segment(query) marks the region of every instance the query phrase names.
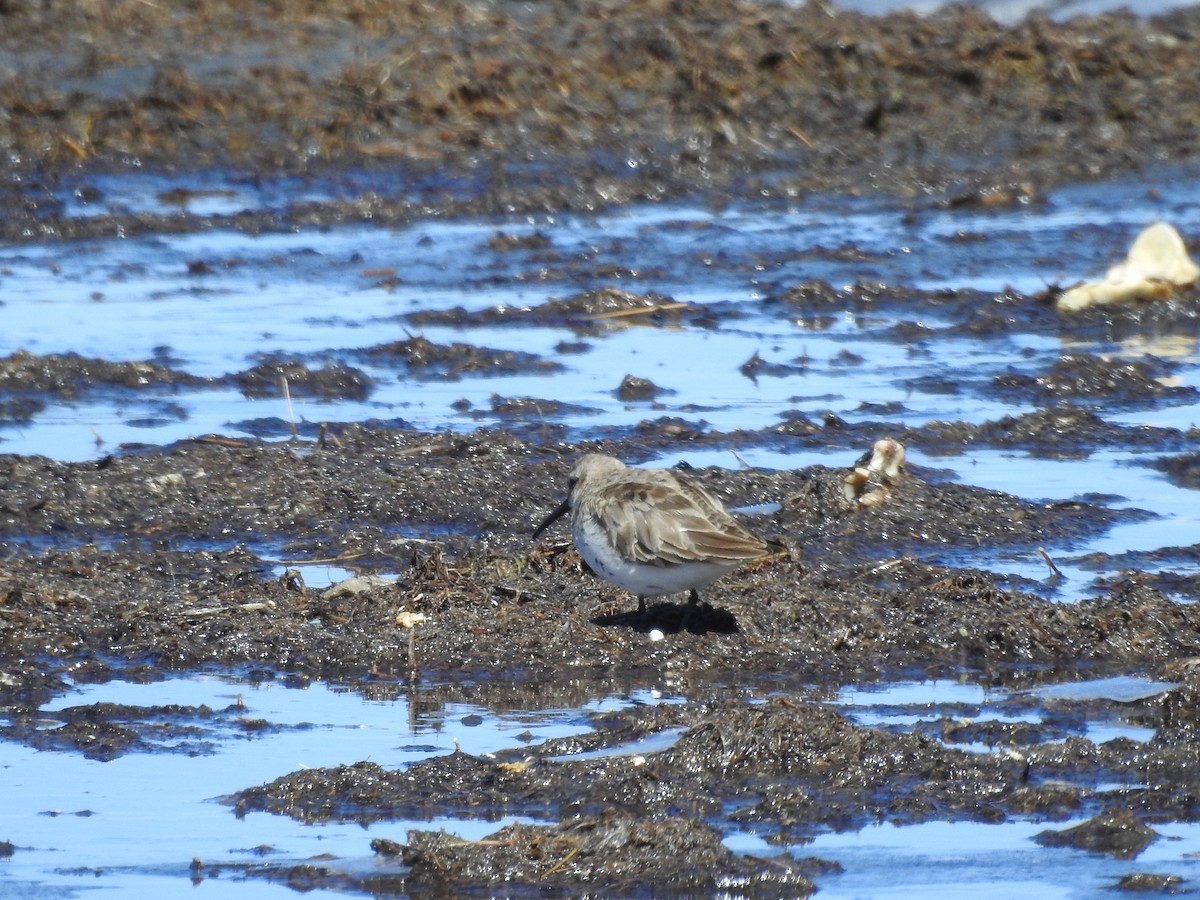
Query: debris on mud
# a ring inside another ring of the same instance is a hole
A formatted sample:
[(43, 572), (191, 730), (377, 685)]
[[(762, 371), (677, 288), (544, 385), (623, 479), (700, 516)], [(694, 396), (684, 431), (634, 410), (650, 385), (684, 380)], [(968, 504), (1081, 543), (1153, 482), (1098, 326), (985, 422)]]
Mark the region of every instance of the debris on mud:
[(246, 396), (258, 398), (288, 396), (330, 399), (364, 400), (370, 395), (373, 386), (372, 379), (361, 370), (334, 362), (326, 362), (317, 370), (300, 361), (270, 359), (233, 376), (232, 380)]
[(1068, 847), (1107, 854), (1119, 859), (1133, 859), (1160, 836), (1155, 830), (1145, 825), (1129, 810), (1116, 810), (1102, 814), (1079, 825), (1063, 830), (1049, 830), (1041, 832), (1033, 838), (1040, 844), (1049, 847)]
[(735, 854), (722, 845), (719, 831), (686, 816), (666, 814), (640, 818), (608, 810), (594, 815), (574, 818), (551, 826), (512, 824), (478, 842), (466, 842), (443, 832), (409, 831), (407, 842), (400, 849), (401, 857), (411, 868), (407, 881), (413, 885), (443, 886), (460, 891), (487, 887), (498, 883), (538, 885), (542, 890), (551, 885), (577, 886), (629, 895), (670, 885), (672, 890), (709, 892), (736, 883), (740, 897), (808, 897), (816, 887), (788, 861), (759, 859)]
[(625, 402), (643, 402), (652, 401), (657, 397), (665, 393), (674, 393), (668, 389), (659, 386), (649, 379), (632, 375), (626, 375), (614, 393), (617, 398)]
[(155, 362), (116, 362), (87, 358), (74, 353), (39, 355), (20, 350), (0, 360), (0, 393), (9, 394), (43, 393), (68, 398), (106, 387), (139, 389), (148, 387), (203, 386), (213, 382), (172, 369)]
[(1137, 403), (1149, 400), (1188, 402), (1195, 401), (1197, 388), (1172, 381), (1173, 366), (1168, 362), (1152, 358), (1137, 360), (1113, 360), (1072, 353), (1059, 359), (1046, 371), (1040, 374), (1026, 374), (1015, 371), (993, 378), (993, 385), (1001, 395), (1023, 396), (1040, 405), (1056, 402), (1062, 398), (1103, 399), (1108, 405)]
[(407, 321), (419, 326), (448, 325), (460, 327), (502, 324), (568, 328), (580, 335), (597, 335), (616, 328), (638, 325), (659, 327), (683, 322), (702, 327), (713, 322), (713, 313), (707, 307), (680, 301), (652, 292), (638, 295), (625, 290), (610, 287), (589, 291), (564, 299), (551, 299), (532, 307), (496, 306), (473, 312), (458, 308), (417, 312), (406, 316)]
[(514, 374), (527, 372), (548, 373), (562, 370), (561, 364), (523, 351), (499, 350), (458, 342), (447, 345), (436, 344), (419, 335), (406, 340), (372, 347), (358, 353), (379, 366), (402, 365), (414, 376), (427, 379), (457, 380), (466, 375), (487, 375)]
[(1061, 311), (1073, 313), (1091, 306), (1171, 297), (1200, 280), (1200, 268), (1190, 259), (1180, 233), (1170, 223), (1158, 222), (1149, 226), (1136, 237), (1123, 262), (1109, 269), (1103, 281), (1078, 284), (1064, 291), (1056, 300), (1056, 307)]

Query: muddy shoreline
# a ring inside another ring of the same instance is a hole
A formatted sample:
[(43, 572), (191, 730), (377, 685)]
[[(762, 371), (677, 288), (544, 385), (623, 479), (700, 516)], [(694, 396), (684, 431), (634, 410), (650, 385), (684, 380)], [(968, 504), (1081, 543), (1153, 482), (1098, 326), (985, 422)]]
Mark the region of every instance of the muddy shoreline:
[[(561, 822), (467, 846), (418, 835), (376, 851), (394, 859), (397, 890), (448, 890), (495, 880), (556, 884), (569, 892), (600, 877), (613, 890), (638, 893), (662, 876), (697, 889), (744, 878), (748, 896), (810, 893), (806, 864), (746, 860), (720, 847), (721, 831), (748, 827), (792, 847), (825, 830), (963, 817), (981, 821), (1125, 814), (1130, 821), (1093, 841), (1106, 853), (1157, 821), (1198, 821), (1194, 685), (1200, 630), (1195, 579), (1162, 580), (1133, 571), (1080, 604), (1060, 604), (980, 571), (928, 565), (919, 557), (944, 542), (1006, 544), (1033, 552), (1130, 516), (1087, 501), (1039, 504), (934, 478), (918, 467), (868, 506), (846, 499), (846, 470), (811, 465), (792, 472), (696, 470), (695, 475), (731, 505), (775, 502), (779, 509), (747, 519), (788, 548), (721, 581), (682, 631), (684, 604), (661, 600), (633, 626), (615, 616), (631, 599), (589, 574), (568, 541), (530, 542), (532, 523), (557, 499), (569, 460), (586, 448), (483, 432), (462, 439), (351, 427), (332, 445), (202, 441), (80, 464), (2, 457), (6, 556), (1, 573), (6, 739), (108, 759), (130, 752), (198, 752), (212, 728), (272, 729), (240, 709), (68, 706), (49, 730), (39, 706), (73, 682), (159, 679), (171, 672), (233, 668), (258, 678), (331, 679), (378, 697), (404, 696), (420, 684), (422, 703), (467, 701), (491, 708), (565, 706), (650, 683), (692, 702), (597, 718), (595, 735), (485, 758), (453, 753), (395, 773), (365, 763), (293, 773), (229, 799), (236, 811), (266, 810), (310, 821), (420, 819), (437, 814), (536, 815)], [(1120, 740), (1101, 745), (1054, 729), (944, 720), (930, 733), (889, 735), (814, 704), (813, 686), (901, 677), (948, 678), (1017, 690), (1047, 681), (1142, 673), (1176, 686), (1137, 703), (1137, 719), (1157, 732), (1149, 744)], [(239, 544), (266, 535), (302, 559), (322, 558), (400, 575), (313, 589), (296, 570), (267, 578), (271, 564)], [(382, 885), (332, 860), (320, 866), (264, 863), (237, 871), (248, 877), (371, 891)], [(562, 754), (628, 744), (673, 729), (682, 734), (675, 747), (635, 764), (620, 754), (578, 764)], [(392, 536), (418, 516), (433, 539)], [(236, 544), (226, 551), (171, 549), (186, 542)], [(953, 748), (981, 741), (1001, 752), (983, 755)], [(848, 781), (844, 791), (825, 784), (830, 765)], [(1099, 789), (1098, 785), (1147, 781), (1148, 789)], [(676, 847), (678, 872), (661, 859), (664, 847)], [(637, 456), (635, 440), (604, 448)], [(722, 750), (692, 745), (719, 733)]]
[[(1099, 451), (1166, 454), (1152, 464), (1179, 490), (1195, 490), (1200, 429), (1121, 425), (1119, 413), (1193, 403), (1195, 390), (1174, 381), (1180, 363), (1151, 356), (1132, 361), (1065, 352), (1052, 366), (972, 383), (969, 375), (912, 388), (1016, 399), (1035, 411), (979, 423), (935, 420), (919, 426), (795, 413), (769, 428), (724, 433), (673, 415), (575, 437), (562, 422), (582, 410), (567, 397), (492, 397), (504, 427), (430, 434), (398, 422), (308, 422), (288, 441), (283, 420), (247, 429), (265, 440), (214, 435), (165, 446), (121, 446), (84, 463), (0, 453), (0, 738), (105, 760), (131, 753), (204, 753), (218, 727), (252, 734), (277, 727), (231, 707), (42, 706), (75, 683), (162, 679), (179, 672), (238, 671), (252, 681), (330, 679), (367, 695), (508, 709), (566, 708), (650, 685), (689, 702), (594, 716), (594, 734), (485, 757), (456, 752), (395, 772), (364, 761), (293, 772), (226, 798), (233, 813), (265, 811), (310, 822), (523, 814), (538, 818), (472, 844), (427, 831), (364, 843), (362, 859), (238, 866), (195, 860), (193, 881), (233, 874), (311, 888), (434, 897), (508, 882), (512, 896), (661, 893), (661, 884), (750, 896), (807, 896), (834, 867), (802, 853), (814, 835), (882, 822), (1044, 820), (1047, 855), (1067, 846), (1135, 858), (1163, 822), (1199, 822), (1200, 580), (1185, 569), (1198, 552), (1194, 534), (1152, 554), (1123, 554), (1120, 577), (1097, 579), (1082, 602), (1059, 603), (1051, 565), (1044, 580), (1003, 577), (955, 561), (987, 548), (1053, 560), (1078, 541), (1147, 515), (1103, 491), (1032, 502), (912, 465), (897, 482), (846, 488), (854, 467), (806, 464), (804, 451), (842, 449), (857, 457), (883, 437), (940, 457), (991, 446), (1047, 459), (1080, 459)], [(346, 3), (335, 17), (321, 4), (281, 0), (252, 15), (241, 4), (209, 1), (181, 10), (135, 0), (91, 4), (0, 2), (0, 239), (13, 245), (230, 228), (258, 232), (535, 210), (587, 210), (688, 196), (715, 207), (740, 200), (885, 193), (914, 208), (983, 209), (1036, 205), (1049, 188), (1167, 165), (1195, 172), (1200, 110), (1200, 7), (1148, 19), (1118, 15), (1001, 27), (971, 9), (870, 18), (825, 7), (720, 2)], [(792, 469), (698, 468), (692, 474), (783, 550), (718, 582), (683, 629), (683, 605), (664, 599), (634, 626), (615, 617), (632, 599), (592, 575), (561, 531), (535, 544), (532, 527), (560, 499), (570, 461), (595, 449), (641, 463), (663, 450), (756, 447), (796, 454)], [(205, 379), (166, 359), (105, 361), (76, 354), (13, 353), (0, 361), (0, 421), (13, 427), (78, 396), (162, 395), (169, 416), (172, 390), (235, 387), (250, 396), (279, 396), (281, 376), (297, 396), (363, 399), (373, 390), (364, 359), (415, 380), (468, 378), (483, 371), (556, 372), (554, 358), (415, 337), (371, 344), (335, 363), (277, 357)], [(1034, 295), (812, 282), (766, 285), (763, 303), (809, 324), (840, 313), (903, 308), (895, 342), (1032, 333), (1071, 340), (1164, 333), (1196, 336), (1198, 293), (1064, 318), (1052, 309), (1059, 285)], [(838, 685), (904, 677), (953, 679), (1011, 690), (1014, 713), (1038, 706), (1041, 725), (947, 717), (906, 732), (860, 726), (822, 703)], [(564, 357), (598, 332), (597, 317), (642, 305), (645, 325), (712, 328), (738, 311), (613, 290), (570, 295), (533, 309), (414, 312), (405, 326), (486, 322), (564, 328)], [(1144, 698), (1090, 701), (1156, 730), (1152, 740), (1093, 742), (1077, 732), (1077, 706), (1022, 699), (1023, 688), (1108, 675), (1144, 675), (1165, 685)], [(157, 200), (177, 212), (137, 212), (107, 205), (105, 174), (156, 171), (196, 183)], [(211, 216), (191, 211), (212, 170), (271, 187), (282, 198), (272, 208)], [(760, 860), (728, 851), (721, 836), (745, 828), (792, 853)], [(308, 587), (299, 568), (320, 559), (361, 573), (333, 587)], [(674, 740), (653, 754), (570, 758), (666, 735)], [(793, 374), (754, 355), (731, 378), (766, 379)], [(660, 388), (616, 375), (611, 389), (653, 401)], [(334, 196), (306, 200), (303, 189), (319, 180)], [(196, 259), (186, 276), (202, 279), (217, 262)], [(1057, 822), (1083, 817), (1088, 827), (1059, 832)], [(546, 254), (546, 266), (585, 265)]]
[[(923, 19), (905, 13), (878, 18), (838, 11), (818, 2), (795, 6), (713, 0), (685, 5), (666, 0), (630, 7), (601, 0), (527, 4), (357, 0), (332, 13), (299, 0), (284, 0), (251, 16), (234, 3), (211, 1), (178, 11), (129, 0), (78, 9), (71, 3), (9, 3), (2, 12), (0, 106), (11, 111), (0, 123), (6, 177), (0, 187), (0, 236), (13, 241), (193, 230), (219, 224), (253, 231), (365, 221), (385, 226), (431, 215), (586, 209), (695, 195), (717, 204), (737, 199), (880, 191), (956, 209), (1028, 203), (1050, 187), (1167, 163), (1195, 164), (1197, 7), (1149, 18), (1112, 15), (1056, 23), (1038, 15), (1009, 28), (970, 8), (953, 8)], [(163, 198), (178, 214), (65, 216), (66, 199), (96, 208), (106, 199), (89, 173), (148, 170), (199, 171), (240, 170), (250, 180), (322, 178), (341, 186), (341, 200), (289, 203), (283, 210), (208, 219), (188, 213), (188, 202), (204, 195), (202, 182)]]

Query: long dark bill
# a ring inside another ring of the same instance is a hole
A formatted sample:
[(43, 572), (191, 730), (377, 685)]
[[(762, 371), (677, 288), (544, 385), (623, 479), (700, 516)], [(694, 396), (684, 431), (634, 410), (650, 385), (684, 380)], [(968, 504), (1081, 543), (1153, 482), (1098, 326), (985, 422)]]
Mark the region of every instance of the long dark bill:
[(569, 496), (560, 503), (534, 531), (532, 536), (535, 541), (546, 529), (570, 510), (570, 499)]

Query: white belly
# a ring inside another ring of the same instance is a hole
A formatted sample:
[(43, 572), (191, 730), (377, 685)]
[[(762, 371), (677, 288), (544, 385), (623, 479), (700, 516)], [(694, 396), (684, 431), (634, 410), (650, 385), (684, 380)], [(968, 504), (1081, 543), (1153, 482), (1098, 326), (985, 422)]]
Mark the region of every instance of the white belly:
[(676, 564), (656, 565), (631, 561), (618, 554), (611, 545), (602, 529), (585, 518), (573, 523), (572, 532), (576, 548), (594, 572), (610, 582), (641, 597), (654, 597), (687, 591), (705, 586), (737, 566), (738, 562), (723, 563), (699, 561)]

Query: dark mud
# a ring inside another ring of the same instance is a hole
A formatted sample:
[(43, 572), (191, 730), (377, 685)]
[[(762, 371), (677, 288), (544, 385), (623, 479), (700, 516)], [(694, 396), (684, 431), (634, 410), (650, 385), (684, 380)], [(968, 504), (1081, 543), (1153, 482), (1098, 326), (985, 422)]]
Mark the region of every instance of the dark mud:
[(659, 326), (686, 324), (693, 327), (711, 327), (716, 320), (712, 309), (701, 305), (677, 301), (652, 292), (640, 295), (612, 287), (579, 294), (530, 307), (497, 306), (475, 312), (469, 312), (460, 308), (416, 312), (404, 318), (415, 325), (451, 325), (457, 327), (485, 325), (526, 325), (544, 327), (566, 327), (581, 335), (594, 335), (633, 324)]
[[(0, 695), (7, 739), (107, 760), (128, 752), (206, 753), (218, 742), (277, 727), (230, 709), (93, 705), (45, 715), (39, 707), (73, 682), (233, 667), (260, 679), (335, 679), (377, 698), (409, 696), (412, 703), (466, 701), (497, 708), (575, 707), (599, 695), (659, 683), (693, 702), (595, 717), (595, 735), (485, 758), (459, 753), (391, 771), (366, 763), (296, 772), (229, 798), (237, 811), (266, 810), (306, 821), (528, 815), (550, 824), (513, 826), (472, 844), (417, 831), (391, 849), (383, 872), (337, 861), (243, 865), (240, 874), (310, 888), (443, 894), (496, 879), (578, 893), (598, 882), (635, 895), (656, 878), (704, 891), (736, 882), (744, 896), (807, 895), (822, 868), (745, 858), (723, 847), (720, 835), (745, 828), (789, 848), (828, 830), (858, 829), (872, 822), (1059, 820), (1089, 814), (1107, 827), (1046, 835), (1043, 842), (1136, 857), (1136, 839), (1157, 822), (1200, 821), (1193, 658), (1200, 657), (1200, 583), (1193, 577), (1137, 571), (1140, 565), (1195, 559), (1195, 546), (1130, 556), (1121, 578), (1095, 583), (1090, 600), (1055, 603), (1053, 568), (1041, 583), (931, 563), (931, 556), (999, 549), (1049, 556), (1150, 512), (1115, 508), (1105, 493), (1033, 502), (951, 480), (942, 471), (909, 465), (892, 477), (864, 473), (872, 442), (887, 434), (944, 454), (981, 444), (1070, 459), (1115, 446), (1184, 450), (1161, 466), (1185, 473), (1200, 436), (1192, 430), (1115, 427), (1086, 405), (1113, 403), (1108, 360), (1076, 358), (1072, 390), (1042, 410), (981, 425), (938, 421), (921, 428), (794, 416), (769, 429), (723, 434), (677, 419), (649, 420), (600, 442), (566, 443), (551, 402), (494, 398), (493, 406), (517, 418), (537, 413), (525, 429), (436, 435), (399, 427), (330, 424), (317, 437), (274, 444), (213, 436), (164, 447), (130, 447), (95, 461), (64, 463), (41, 457), (0, 456)], [(782, 549), (718, 582), (693, 616), (668, 598), (629, 620), (630, 596), (598, 580), (561, 536), (533, 544), (531, 529), (561, 497), (571, 459), (596, 448), (636, 461), (689, 444), (701, 447), (860, 448), (858, 467), (806, 466), (782, 471), (694, 469), (691, 474)], [(1129, 672), (1181, 681), (1176, 691), (1120, 709), (1156, 731), (1153, 741), (1097, 744), (1080, 736), (1076, 710), (1037, 726), (941, 719), (898, 733), (860, 726), (812, 700), (807, 686), (896, 677), (947, 677), (1008, 686)], [(299, 569), (315, 560), (389, 576), (312, 589)], [(43, 386), (89, 382), (90, 360), (58, 356), (41, 368), (31, 355), (21, 364), (54, 374)], [(641, 757), (618, 750), (649, 735), (679, 733), (671, 748)], [(302, 379), (301, 371), (263, 363), (262, 384)], [(192, 878), (219, 877), (222, 866), (198, 861)], [(609, 748), (619, 753), (575, 762), (570, 753)], [(981, 744), (1005, 751), (985, 754), (955, 747)]]
[(102, 190), (72, 177), (81, 170), (235, 168), (251, 173), (319, 174), (344, 183), (343, 201), (291, 204), (285, 212), (233, 214), (229, 223), (249, 229), (369, 219), (382, 225), (439, 210), (451, 212), (585, 208), (704, 192), (716, 199), (879, 189), (959, 209), (1035, 203), (1040, 189), (1160, 162), (1194, 160), (1199, 14), (1193, 8), (1146, 20), (1118, 14), (1058, 24), (1037, 16), (1007, 29), (972, 8), (953, 8), (924, 19), (905, 14), (874, 18), (811, 4), (652, 1), (635, 7), (598, 0), (523, 4), (358, 0), (331, 9), (288, 0), (255, 12), (218, 0), (175, 11), (136, 0), (118, 0), (80, 12), (73, 2), (12, 2), (4, 5), (0, 73), (0, 144), (6, 148), (0, 232), (9, 239), (187, 230), (204, 226), (186, 205), (207, 194), (203, 184), (175, 188), (160, 199), (176, 212), (65, 219), (61, 187), (83, 204), (103, 203)]
[(239, 735), (247, 736), (278, 730), (278, 726), (246, 717), (246, 707), (238, 703), (217, 711), (205, 705), (192, 707), (175, 704), (147, 707), (108, 703), (95, 703), (85, 706), (73, 706), (54, 712), (39, 711), (32, 713), (15, 710), (9, 715), (10, 721), (0, 732), (5, 739), (17, 740), (42, 750), (75, 750), (90, 759), (109, 761), (130, 752), (174, 752), (195, 755), (214, 753), (222, 740)]
[[(825, 830), (857, 830), (876, 823), (913, 824), (934, 819), (996, 823), (1013, 816), (1053, 822), (1091, 813), (1091, 819), (1072, 828), (1044, 830), (1036, 839), (1046, 847), (1073, 847), (1132, 860), (1157, 837), (1154, 822), (1197, 821), (1194, 690), (1193, 685), (1133, 705), (1132, 714), (1158, 731), (1147, 745), (1119, 739), (1101, 745), (1073, 736), (1052, 745), (1038, 731), (1011, 729), (993, 745), (1004, 753), (971, 753), (925, 735), (863, 728), (805, 698), (777, 695), (765, 704), (748, 706), (715, 692), (687, 706), (646, 708), (593, 716), (594, 733), (483, 758), (460, 753), (431, 759), (399, 773), (371, 763), (297, 772), (227, 799), (240, 815), (262, 809), (306, 821), (356, 821), (364, 824), (451, 814), (457, 816), (527, 815), (559, 820), (556, 826), (507, 828), (477, 843), (414, 830), (403, 843), (377, 838), (374, 849), (410, 864), (405, 887), (425, 891), (446, 881), (482, 887), (502, 874), (521, 883), (580, 888), (596, 876), (597, 841), (605, 834), (613, 868), (605, 882), (625, 887), (630, 842), (660, 852), (654, 870), (674, 884), (708, 884), (708, 869), (695, 866), (714, 852), (672, 847), (677, 835), (656, 833), (668, 816), (685, 833), (708, 834), (704, 822), (720, 821), (724, 828), (750, 828), (771, 842), (795, 848)], [(797, 866), (724, 858), (717, 869), (747, 877), (795, 878)], [(677, 735), (667, 748), (643, 755), (626, 749), (653, 735)], [(1151, 786), (1116, 789), (1102, 786), (1106, 780)]]
[(554, 361), (539, 359), (536, 355), (519, 351), (503, 351), (461, 343), (438, 345), (418, 336), (406, 340), (373, 347), (361, 352), (362, 356), (380, 365), (403, 366), (410, 375), (424, 379), (456, 380), (468, 374), (487, 375), (515, 374), (522, 372), (548, 373), (562, 370), (562, 365)]
[[(679, 448), (868, 449), (884, 436), (936, 455), (992, 446), (1060, 460), (1116, 448), (1177, 454), (1156, 464), (1180, 490), (1195, 489), (1200, 430), (1119, 425), (1106, 412), (1193, 400), (1167, 360), (1067, 356), (1045, 370), (973, 382), (970, 372), (912, 382), (913, 392), (1011, 397), (1037, 409), (987, 422), (935, 421), (920, 427), (793, 413), (766, 430), (724, 433), (674, 417), (570, 439), (561, 419), (586, 411), (559, 398), (493, 397), (508, 430), (423, 434), (398, 422), (304, 424), (286, 445), (210, 436), (165, 447), (126, 446), (94, 462), (0, 455), (0, 698), (6, 739), (108, 759), (129, 751), (204, 753), (213, 741), (276, 726), (242, 717), (240, 708), (85, 706), (45, 714), (40, 707), (74, 682), (232, 667), (257, 680), (331, 678), (384, 698), (433, 682), (433, 703), (463, 699), (497, 708), (575, 707), (597, 696), (658, 683), (692, 702), (595, 716), (593, 735), (486, 758), (457, 753), (393, 772), (367, 762), (291, 773), (228, 798), (236, 810), (363, 822), (518, 813), (546, 819), (469, 843), (422, 831), (373, 847), (391, 862), (367, 875), (335, 862), (249, 866), (243, 873), (292, 885), (438, 896), (505, 881), (524, 891), (645, 893), (661, 883), (763, 896), (805, 896), (822, 865), (749, 859), (725, 849), (720, 836), (747, 827), (786, 847), (873, 822), (1091, 818), (1080, 828), (1046, 832), (1043, 842), (1134, 857), (1160, 822), (1200, 820), (1196, 665), (1200, 650), (1200, 580), (1142, 566), (1196, 558), (1197, 544), (1119, 557), (1129, 568), (1077, 604), (1054, 603), (1054, 569), (1039, 583), (931, 561), (957, 550), (1069, 553), (1074, 542), (1149, 513), (1122, 509), (1103, 492), (1031, 502), (911, 467), (901, 479), (858, 483), (850, 469), (696, 470), (694, 476), (784, 549), (719, 581), (690, 620), (679, 603), (656, 601), (637, 622), (615, 617), (632, 599), (593, 576), (561, 533), (535, 546), (528, 534), (561, 497), (570, 460), (597, 448), (636, 463)], [(712, 204), (832, 191), (893, 193), (919, 206), (979, 209), (1037, 204), (1046, 188), (1172, 162), (1193, 166), (1200, 115), (1200, 9), (1147, 20), (1124, 15), (1002, 28), (970, 9), (872, 19), (823, 7), (717, 3), (345, 3), (334, 7), (289, 0), (254, 9), (215, 0), (180, 9), (134, 0), (79, 4), (0, 2), (0, 237), (15, 242), (230, 227), (256, 231), (468, 213), (582, 209), (689, 195)], [(886, 338), (911, 347), (959, 334), (996, 338), (1019, 332), (1079, 339), (1197, 333), (1198, 294), (1064, 317), (1053, 309), (1057, 285), (1036, 296), (815, 282), (762, 285), (763, 301), (817, 331), (848, 310), (869, 333), (872, 310), (913, 310)], [(915, 675), (1011, 686), (1133, 672), (1178, 682), (1179, 687), (1120, 708), (1156, 733), (1151, 741), (1088, 741), (1067, 712), (1036, 725), (941, 719), (903, 733), (857, 725), (820, 703), (811, 686)], [(168, 357), (120, 362), (20, 352), (0, 361), (0, 422), (19, 425), (59, 398), (235, 385), (249, 395), (368, 399), (374, 386), (364, 372), (339, 360), (271, 358), (217, 379), (192, 377)], [(590, 338), (630, 324), (707, 328), (738, 311), (621, 289), (568, 290), (542, 306), (408, 314), (407, 325), (548, 325)], [(358, 357), (425, 381), (558, 370), (560, 363), (521, 351), (410, 339), (361, 349)], [(204, 217), (188, 210), (209, 167), (259, 181), (335, 184), (334, 200), (289, 199), (277, 209)], [(174, 171), (198, 182), (159, 197), (166, 211), (73, 217), (65, 203), (104, 204), (95, 176), (110, 171)], [(629, 275), (558, 254), (545, 238), (496, 235), (489, 247), (533, 253), (531, 278), (567, 283)], [(301, 566), (318, 560), (388, 577), (325, 588), (306, 586)], [(611, 389), (628, 402), (650, 402), (663, 391), (646, 377), (613, 371)], [(766, 378), (803, 372), (804, 357), (780, 362), (753, 355), (733, 377)], [(658, 753), (569, 757), (677, 732), (677, 741)], [(1125, 891), (1179, 883), (1167, 874), (1133, 876)], [(202, 279), (222, 263), (195, 259), (184, 277)], [(290, 423), (263, 419), (254, 433), (284, 436)], [(837, 247), (803, 252), (867, 257), (870, 250)], [(402, 273), (379, 271), (382, 286), (401, 284)], [(220, 875), (198, 859), (193, 880)], [(869, 363), (847, 350), (838, 365)]]
[[(406, 673), (409, 635), (393, 623), (403, 611), (427, 615), (415, 636), (416, 660), (423, 670), (521, 672), (541, 678), (569, 665), (601, 676), (621, 668), (669, 669), (704, 681), (728, 672), (850, 676), (919, 667), (948, 672), (966, 665), (988, 678), (1011, 679), (1017, 666), (1143, 668), (1196, 651), (1200, 614), (1135, 578), (1102, 587), (1096, 598), (1071, 607), (1040, 598), (1028, 585), (1001, 586), (989, 573), (933, 567), (919, 558), (946, 545), (1054, 549), (1140, 512), (1111, 510), (1101, 500), (1034, 503), (966, 485), (923, 480), (919, 468), (884, 489), (868, 506), (847, 494), (847, 471), (813, 466), (789, 472), (698, 470), (693, 475), (731, 506), (769, 505), (748, 522), (789, 549), (722, 580), (678, 640), (648, 645), (643, 630), (677, 631), (682, 606), (655, 603), (641, 629), (598, 627), (592, 619), (629, 601), (622, 592), (589, 575), (568, 542), (531, 543), (528, 534), (562, 494), (568, 462), (586, 447), (533, 442), (502, 431), (449, 436), (353, 427), (323, 444), (270, 445), (215, 439), (69, 465), (41, 458), (0, 457), (0, 533), (8, 552), (0, 570), (9, 683), (0, 693), (34, 703), (68, 666), (150, 658), (162, 666), (189, 667), (208, 662), (267, 664), (322, 675), (355, 670)], [(272, 565), (321, 560), (399, 574), (397, 582), (346, 595), (306, 588), (301, 577), (264, 578)], [(631, 444), (599, 446), (634, 457)]]
[[(682, 816), (633, 817), (611, 810), (551, 826), (513, 824), (480, 841), (469, 843), (444, 832), (410, 832), (407, 844), (379, 838), (370, 842), (377, 855), (368, 875), (330, 862), (319, 864), (192, 865), (194, 882), (228, 872), (287, 884), (295, 890), (354, 890), (379, 896), (450, 897), (472, 889), (495, 891), (497, 884), (506, 883), (505, 897), (537, 897), (552, 889), (562, 896), (585, 895), (599, 883), (610, 896), (657, 896), (667, 881), (680, 892), (688, 894), (735, 890), (737, 896), (764, 898), (800, 898), (810, 896), (816, 888), (804, 872), (831, 871), (837, 867), (814, 859), (789, 862), (747, 857), (728, 851), (716, 829)], [(674, 861), (690, 860), (688, 867)]]

